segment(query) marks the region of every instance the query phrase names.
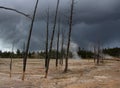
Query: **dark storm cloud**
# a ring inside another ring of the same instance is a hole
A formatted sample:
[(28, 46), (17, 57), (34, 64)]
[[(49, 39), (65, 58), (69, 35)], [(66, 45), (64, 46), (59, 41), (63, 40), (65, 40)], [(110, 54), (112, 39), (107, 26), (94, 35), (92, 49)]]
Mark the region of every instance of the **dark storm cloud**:
[(79, 22), (77, 23), (81, 22), (90, 23), (90, 24), (102, 22), (107, 21), (116, 20), (120, 18), (120, 1), (118, 0), (98, 0), (100, 1), (94, 0), (80, 0), (79, 3), (77, 3), (75, 11), (75, 22)]
[(78, 6), (76, 6), (74, 17), (73, 36), (73, 40), (77, 41), (78, 44), (84, 47), (86, 45), (87, 47), (89, 43), (95, 43), (100, 42), (104, 45), (109, 45), (115, 41), (120, 42), (119, 36), (120, 30), (120, 1), (118, 0), (102, 0), (98, 1), (94, 0), (81, 0)]
[(115, 41), (119, 41), (118, 42), (120, 41), (119, 37), (120, 29), (119, 29), (120, 27), (119, 22), (120, 24), (120, 19), (119, 21), (109, 22), (104, 22), (100, 24), (87, 24), (83, 23), (79, 24), (76, 25), (73, 31), (73, 36), (72, 36), (74, 40), (78, 43), (80, 44), (78, 45), (84, 46), (86, 44), (88, 45), (90, 43), (96, 43), (101, 42), (102, 44), (107, 46), (108, 44), (108, 46)]
[[(95, 43), (99, 41), (104, 45), (111, 44), (112, 42), (112, 46), (114, 41), (120, 42), (119, 36), (120, 37), (119, 32), (120, 34), (120, 25), (119, 27), (120, 21), (120, 0), (76, 0), (74, 11), (73, 25), (72, 36), (72, 41), (73, 41), (80, 45), (78, 46), (84, 47), (88, 46), (88, 43)], [(0, 10), (0, 39), (3, 39), (0, 42), (4, 42), (2, 44), (6, 44), (4, 45), (1, 46), (3, 47), (7, 44), (11, 44), (14, 40), (16, 44), (16, 48), (22, 48), (24, 41), (25, 43), (28, 36), (28, 33), (30, 25), (30, 21), (29, 19), (14, 12), (10, 11)], [(37, 50), (44, 49), (45, 39), (46, 19), (46, 13), (48, 6), (50, 9), (50, 19), (51, 17), (50, 33), (52, 29), (53, 18), (56, 4), (56, 1), (58, 0), (52, 0), (48, 1), (44, 0), (40, 0), (39, 2), (39, 6), (38, 7), (33, 31), (32, 36), (30, 47), (31, 50)], [(11, 0), (13, 1), (7, 0), (0, 0), (0, 5), (10, 7), (15, 8), (26, 13), (31, 15), (32, 16), (35, 3), (35, 1), (33, 0)], [(69, 16), (70, 6), (70, 0), (60, 0), (60, 7), (59, 12), (60, 10), (60, 15), (62, 22), (61, 21), (62, 28), (67, 29), (68, 23), (67, 21)]]

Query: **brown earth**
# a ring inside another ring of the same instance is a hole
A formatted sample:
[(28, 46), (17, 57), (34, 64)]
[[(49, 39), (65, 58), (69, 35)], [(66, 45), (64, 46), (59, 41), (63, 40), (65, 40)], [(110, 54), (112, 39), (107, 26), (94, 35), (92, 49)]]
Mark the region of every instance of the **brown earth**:
[(27, 65), (27, 69), (25, 79), (24, 81), (21, 80), (22, 76), (22, 60), (20, 59), (14, 59), (13, 61), (13, 65), (12, 76), (10, 79), (9, 74), (9, 65), (10, 59), (0, 59), (0, 88), (120, 88), (120, 61), (115, 61), (107, 60), (103, 63), (105, 64), (101, 64), (98, 66), (93, 63), (93, 60), (76, 60), (70, 59), (69, 62), (69, 71), (66, 73), (63, 72), (64, 68), (64, 66), (59, 66), (57, 69), (55, 66), (55, 60), (51, 60), (50, 64), (50, 68), (48, 76), (48, 78), (44, 78), (45, 71), (44, 66), (44, 60), (36, 59), (28, 59)]

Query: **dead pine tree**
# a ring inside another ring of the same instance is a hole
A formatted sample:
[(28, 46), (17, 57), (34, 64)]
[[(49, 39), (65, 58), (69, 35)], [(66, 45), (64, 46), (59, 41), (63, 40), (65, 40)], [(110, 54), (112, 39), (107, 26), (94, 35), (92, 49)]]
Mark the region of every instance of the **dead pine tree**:
[(104, 63), (104, 57), (103, 50), (103, 46), (101, 49), (101, 63)]
[(12, 45), (12, 50), (10, 58), (10, 79), (12, 76), (12, 69), (13, 59), (14, 51), (13, 53), (14, 47), (14, 42)]
[(53, 28), (52, 35), (50, 43), (49, 55), (47, 63), (47, 67), (45, 73), (45, 78), (47, 78), (49, 67), (50, 60), (51, 56), (52, 48), (54, 37), (56, 26), (57, 17), (59, 5), (60, 0), (57, 0), (57, 4), (56, 8), (54, 21)]
[(45, 64), (45, 68), (47, 68), (48, 56), (48, 43), (49, 31), (49, 9), (48, 7), (47, 15), (47, 19), (46, 32), (46, 51)]
[(62, 28), (61, 37), (62, 35), (61, 44), (61, 54), (60, 63), (59, 61), (60, 65), (63, 65), (64, 51), (64, 47), (63, 49), (64, 42), (64, 39), (65, 35), (64, 37), (65, 32)]
[(61, 56), (60, 60), (59, 64), (60, 62), (60, 65), (63, 65), (63, 60), (65, 56), (65, 52), (64, 47), (65, 36), (66, 30), (65, 31), (63, 27), (61, 30), (61, 39), (62, 37), (61, 42), (61, 49), (60, 53), (61, 51)]
[(99, 65), (100, 61), (100, 44), (98, 42), (97, 51), (97, 59), (96, 64)]
[(59, 18), (58, 22), (59, 20), (58, 24), (58, 28), (57, 41), (57, 48), (56, 61), (56, 67), (58, 67), (58, 63), (59, 55), (59, 44), (60, 32), (60, 16)]
[(25, 54), (23, 64), (23, 70), (22, 79), (23, 81), (25, 77), (26, 65), (27, 59), (29, 48), (31, 36), (33, 28), (33, 26), (35, 18), (37, 8), (39, 0), (37, 0), (36, 3), (34, 11), (32, 20), (29, 33), (28, 40), (27, 42)]
[(96, 57), (97, 53), (96, 50), (96, 46), (94, 45), (93, 49), (94, 47), (94, 63), (96, 63)]
[(99, 63), (102, 63), (103, 65), (104, 61), (103, 48), (102, 46), (99, 42)]
[(68, 70), (68, 62), (69, 54), (69, 50), (71, 38), (72, 25), (73, 21), (73, 16), (74, 4), (74, 0), (72, 0), (71, 7), (70, 15), (69, 22), (70, 20), (69, 25), (69, 29), (68, 38), (67, 51), (67, 52), (65, 60), (65, 67), (64, 72), (67, 72)]

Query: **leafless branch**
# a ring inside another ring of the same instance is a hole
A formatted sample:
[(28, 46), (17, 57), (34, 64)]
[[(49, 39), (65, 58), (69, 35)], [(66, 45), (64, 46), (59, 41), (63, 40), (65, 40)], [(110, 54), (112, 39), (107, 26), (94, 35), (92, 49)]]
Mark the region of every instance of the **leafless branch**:
[(13, 11), (18, 13), (30, 19), (32, 19), (32, 17), (30, 17), (30, 15), (24, 13), (15, 9), (2, 6), (0, 6), (1, 10), (2, 9)]

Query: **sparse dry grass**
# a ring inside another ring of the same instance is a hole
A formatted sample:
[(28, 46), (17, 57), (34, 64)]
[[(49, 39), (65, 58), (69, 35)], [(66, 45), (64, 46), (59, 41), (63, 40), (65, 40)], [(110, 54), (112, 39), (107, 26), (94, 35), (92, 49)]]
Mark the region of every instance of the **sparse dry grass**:
[(45, 69), (44, 68), (44, 60), (36, 59), (28, 59), (27, 66), (26, 76), (25, 81), (23, 81), (21, 80), (22, 74), (22, 59), (14, 59), (13, 61), (13, 65), (12, 78), (9, 77), (9, 59), (0, 59), (0, 88), (119, 88), (120, 86), (120, 61), (104, 61), (106, 62), (102, 65), (98, 65), (100, 66), (94, 65), (94, 64), (92, 60), (78, 60), (70, 59), (69, 62), (69, 69), (68, 73), (63, 73), (64, 67), (65, 66), (59, 66), (57, 69), (55, 66), (55, 60), (51, 60), (49, 74), (47, 79), (44, 78)]

